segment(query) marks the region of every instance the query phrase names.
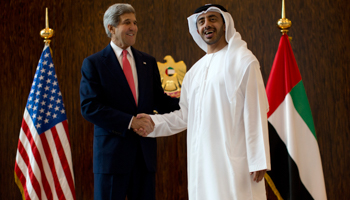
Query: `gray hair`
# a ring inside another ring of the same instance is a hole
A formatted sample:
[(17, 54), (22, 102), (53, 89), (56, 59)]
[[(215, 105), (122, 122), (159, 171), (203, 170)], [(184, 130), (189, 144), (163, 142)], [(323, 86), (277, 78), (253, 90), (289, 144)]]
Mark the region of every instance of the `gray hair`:
[(133, 13), (136, 15), (134, 8), (129, 4), (114, 4), (108, 8), (104, 14), (103, 21), (104, 27), (106, 32), (109, 38), (110, 37), (111, 39), (111, 34), (108, 28), (108, 25), (113, 25), (111, 26), (115, 27), (119, 24), (120, 18), (120, 16), (126, 13)]

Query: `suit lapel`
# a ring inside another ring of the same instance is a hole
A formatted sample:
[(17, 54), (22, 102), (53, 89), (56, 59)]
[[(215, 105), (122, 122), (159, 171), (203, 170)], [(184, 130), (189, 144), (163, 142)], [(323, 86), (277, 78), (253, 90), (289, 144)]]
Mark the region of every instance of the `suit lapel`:
[(130, 88), (126, 78), (118, 60), (110, 44), (103, 50), (102, 55), (103, 59), (106, 69), (108, 69), (111, 74), (115, 77), (115, 80), (120, 87), (124, 92), (125, 95), (126, 93), (126, 98), (127, 98), (131, 99), (129, 100), (135, 103), (132, 92)]

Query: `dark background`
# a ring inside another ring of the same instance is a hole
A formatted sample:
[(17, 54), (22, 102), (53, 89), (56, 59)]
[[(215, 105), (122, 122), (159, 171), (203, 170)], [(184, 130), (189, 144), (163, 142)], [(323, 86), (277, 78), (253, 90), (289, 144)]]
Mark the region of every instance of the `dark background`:
[[(1, 133), (0, 150), (1, 169), (0, 178), (0, 199), (21, 199), (21, 195), (14, 181), (14, 168), (16, 151), (23, 113), (34, 75), (44, 44), (38, 33), (45, 27), (45, 7), (49, 7), (49, 24), (56, 34), (52, 41), (53, 59), (69, 122), (70, 137), (75, 177), (76, 197), (80, 200), (92, 199), (93, 193), (92, 155), (93, 125), (84, 120), (80, 113), (79, 97), (80, 69), (84, 58), (104, 48), (110, 41), (104, 31), (102, 20), (103, 15), (108, 6), (117, 2), (109, 0), (49, 0), (1, 0), (0, 5), (0, 61), (1, 65), (0, 82), (0, 129)], [(350, 149), (349, 129), (350, 105), (349, 48), (350, 44), (349, 35), (349, 16), (350, 4), (344, 0), (326, 0), (320, 1), (294, 0), (286, 2), (286, 17), (293, 22), (289, 35), (293, 38), (291, 43), (303, 80), (313, 114), (323, 167), (328, 199), (343, 199), (350, 196), (350, 190), (346, 186), (350, 185), (349, 161)], [(260, 62), (262, 74), (266, 85), (281, 35), (275, 24), (281, 17), (281, 0), (214, 0), (210, 2), (199, 0), (192, 1), (184, 0), (135, 0), (126, 2), (133, 5), (136, 10), (139, 30), (136, 43), (134, 47), (152, 55), (160, 62), (164, 62), (163, 58), (169, 54), (177, 61), (183, 60), (189, 69), (204, 53), (193, 41), (188, 31), (187, 18), (198, 7), (207, 3), (218, 3), (226, 7), (233, 17), (236, 28)], [(174, 136), (158, 139), (158, 167), (156, 189), (158, 200), (178, 200), (187, 199), (186, 156), (186, 132)], [(272, 192), (268, 191), (269, 199), (274, 199)]]

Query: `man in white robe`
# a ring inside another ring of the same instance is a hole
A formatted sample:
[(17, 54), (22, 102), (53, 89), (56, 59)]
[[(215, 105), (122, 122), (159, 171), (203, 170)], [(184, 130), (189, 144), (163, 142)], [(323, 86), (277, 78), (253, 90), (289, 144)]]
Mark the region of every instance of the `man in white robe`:
[[(267, 118), (268, 105), (264, 85), (261, 74), (259, 63), (235, 29), (231, 15), (221, 5), (206, 5), (197, 9), (193, 15), (188, 18), (190, 32), (196, 42), (207, 54), (196, 63), (192, 67), (186, 74), (182, 86), (180, 102), (180, 110), (168, 114), (151, 116), (156, 128), (147, 137), (157, 137), (173, 135), (187, 129), (188, 177), (189, 200), (247, 200), (266, 199), (265, 184), (263, 178), (266, 170), (270, 170), (270, 161), (268, 137)], [(148, 115), (142, 114), (137, 117), (149, 117)], [(141, 134), (142, 130), (137, 130)]]

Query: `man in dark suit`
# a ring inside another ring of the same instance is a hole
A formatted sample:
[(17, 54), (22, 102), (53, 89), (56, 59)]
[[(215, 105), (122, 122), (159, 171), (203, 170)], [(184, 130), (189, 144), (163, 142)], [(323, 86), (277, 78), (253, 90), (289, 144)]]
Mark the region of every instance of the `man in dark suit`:
[(125, 200), (126, 195), (131, 200), (137, 200), (155, 199), (156, 144), (156, 140), (152, 138), (144, 138), (136, 134), (132, 129), (139, 129), (147, 131), (153, 130), (154, 124), (147, 118), (136, 119), (137, 113), (145, 113), (152, 114), (155, 109), (161, 113), (169, 112), (178, 109), (178, 99), (171, 98), (165, 94), (161, 86), (160, 77), (155, 58), (137, 50), (132, 47), (136, 40), (136, 35), (138, 31), (134, 8), (128, 4), (114, 4), (105, 12), (103, 20), (107, 35), (111, 38), (110, 44), (103, 50), (86, 58), (82, 66), (82, 77), (80, 87), (81, 109), (83, 117), (94, 124), (93, 161), (94, 183), (94, 198), (104, 200)]

